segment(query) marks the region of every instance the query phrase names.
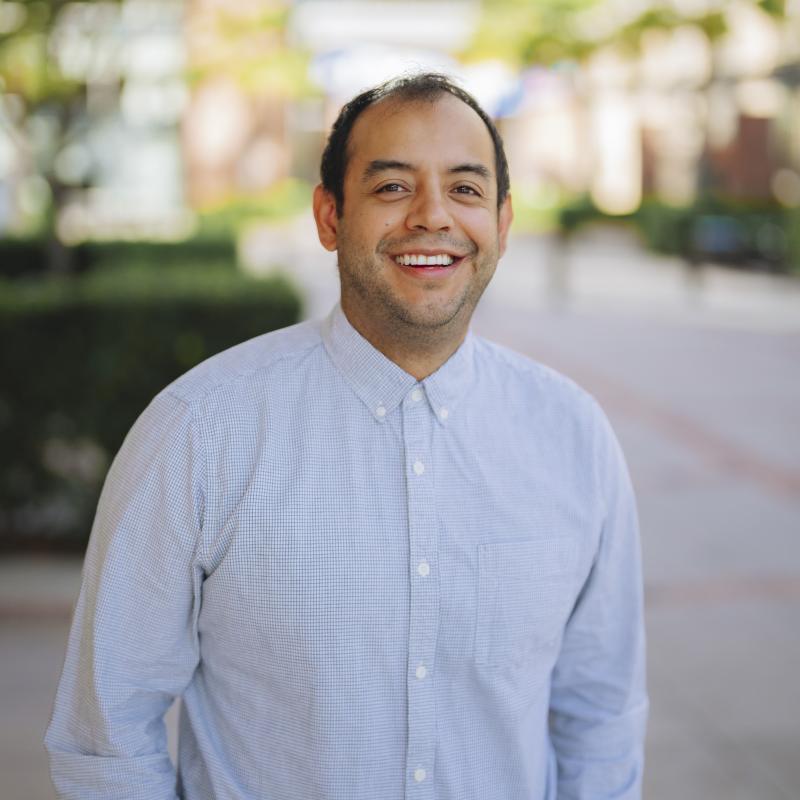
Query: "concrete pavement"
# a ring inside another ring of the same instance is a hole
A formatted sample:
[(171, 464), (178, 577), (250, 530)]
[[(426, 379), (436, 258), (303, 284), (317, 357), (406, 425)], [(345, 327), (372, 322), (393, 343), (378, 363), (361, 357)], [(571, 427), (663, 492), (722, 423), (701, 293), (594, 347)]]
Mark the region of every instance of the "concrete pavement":
[[(564, 253), (542, 239), (514, 240), (476, 316), (475, 330), (563, 371), (593, 392), (607, 410), (626, 452), (639, 499), (645, 566), (651, 704), (645, 791), (646, 800), (796, 800), (800, 795), (800, 694), (796, 677), (800, 649), (800, 282), (711, 268), (689, 276), (680, 263), (641, 252), (633, 240), (618, 233), (588, 232)], [(53, 797), (40, 744), (63, 654), (68, 613), (77, 589), (80, 565), (73, 560), (9, 559), (0, 562), (0, 793), (4, 800)], [(336, 294), (336, 275), (330, 259), (310, 244), (306, 221), (279, 235), (298, 281), (307, 288), (310, 314), (324, 313)], [(566, 283), (549, 268), (554, 259), (566, 259)]]

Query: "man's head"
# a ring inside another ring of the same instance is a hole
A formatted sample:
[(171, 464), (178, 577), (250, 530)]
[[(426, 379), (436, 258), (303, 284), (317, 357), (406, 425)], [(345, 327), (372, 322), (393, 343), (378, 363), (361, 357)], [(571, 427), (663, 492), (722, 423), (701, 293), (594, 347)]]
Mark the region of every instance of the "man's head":
[(399, 80), (362, 94), (345, 107), (335, 124), (322, 163), (323, 182), (314, 192), (314, 211), (320, 240), (325, 248), (338, 251), (343, 310), (354, 327), (384, 353), (452, 352), (464, 338), (473, 310), (493, 274), (504, 248), (512, 216), (506, 162), (497, 131), (473, 98), (437, 74)]
[(446, 93), (460, 100), (474, 110), (486, 127), (493, 143), (497, 188), (498, 206), (504, 201), (510, 190), (508, 166), (502, 140), (492, 120), (473, 97), (444, 75), (436, 73), (423, 73), (412, 76), (394, 79), (359, 94), (343, 107), (332, 127), (321, 161), (321, 184), (336, 199), (337, 213), (341, 215), (344, 203), (344, 179), (349, 159), (350, 134), (359, 116), (372, 105), (382, 100), (393, 99), (406, 102), (421, 101), (434, 101)]

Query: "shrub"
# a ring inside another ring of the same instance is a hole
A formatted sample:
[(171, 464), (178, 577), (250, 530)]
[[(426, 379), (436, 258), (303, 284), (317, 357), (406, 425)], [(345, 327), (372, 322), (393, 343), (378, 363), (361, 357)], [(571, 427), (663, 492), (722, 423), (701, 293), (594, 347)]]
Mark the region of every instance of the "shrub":
[(267, 191), (252, 195), (241, 195), (230, 197), (200, 210), (198, 217), (199, 227), (198, 238), (235, 238), (243, 226), (255, 221), (275, 221), (290, 218), (308, 208), (311, 204), (312, 192), (311, 184), (296, 178), (287, 178), (273, 184)]
[[(231, 237), (198, 235), (183, 241), (175, 242), (143, 241), (89, 241), (73, 246), (61, 247), (68, 274), (80, 273), (97, 268), (106, 268), (137, 263), (147, 267), (170, 267), (190, 264), (195, 267), (211, 266), (233, 270), (236, 266), (236, 250), (234, 241)], [(0, 238), (0, 278), (13, 279), (26, 279), (44, 276), (49, 270), (54, 243), (44, 238)]]
[(46, 240), (37, 238), (0, 238), (0, 278), (16, 278), (24, 276), (34, 276), (45, 272), (48, 265), (48, 244)]
[(634, 213), (617, 216), (607, 216), (586, 197), (582, 197), (564, 206), (559, 213), (559, 225), (563, 233), (571, 234), (589, 222), (608, 221), (632, 225), (641, 235), (646, 245), (654, 251), (683, 257), (695, 262), (704, 260), (778, 270), (800, 270), (800, 235), (797, 228), (798, 210), (789, 211), (771, 204), (737, 201), (708, 195), (687, 206), (673, 206), (654, 199), (646, 199)]
[(0, 481), (0, 547), (52, 546), (80, 550), (85, 544), (105, 470), (134, 420), (156, 393), (183, 372), (210, 355), (263, 332), (293, 324), (300, 316), (299, 296), (286, 280), (276, 276), (265, 279), (247, 278), (224, 267), (201, 269), (176, 264), (170, 269), (144, 269), (126, 265), (90, 271), (80, 277), (0, 281), (0, 370), (4, 378), (0, 388), (0, 450), (3, 454)]

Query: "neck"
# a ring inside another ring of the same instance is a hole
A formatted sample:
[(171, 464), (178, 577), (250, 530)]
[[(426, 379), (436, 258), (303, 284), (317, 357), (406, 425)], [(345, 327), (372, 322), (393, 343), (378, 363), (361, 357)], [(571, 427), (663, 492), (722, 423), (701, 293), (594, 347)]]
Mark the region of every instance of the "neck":
[[(444, 325), (433, 328), (423, 328), (398, 320), (393, 320), (390, 326), (382, 326), (358, 313), (358, 305), (349, 303), (343, 294), (341, 301), (342, 309), (352, 327), (373, 346), (402, 369), (419, 381), (434, 373), (455, 353), (466, 337), (469, 319), (463, 320), (455, 318)], [(387, 335), (386, 330), (391, 330), (391, 335)]]

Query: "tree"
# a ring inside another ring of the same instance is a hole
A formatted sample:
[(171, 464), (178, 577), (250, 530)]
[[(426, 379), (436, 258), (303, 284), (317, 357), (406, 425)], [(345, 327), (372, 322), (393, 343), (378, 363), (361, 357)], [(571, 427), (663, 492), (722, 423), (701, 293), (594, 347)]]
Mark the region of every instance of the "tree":
[(57, 156), (73, 134), (85, 113), (86, 83), (65, 74), (53, 52), (53, 32), (62, 13), (71, 4), (62, 0), (48, 2), (2, 3), (0, 21), (0, 97), (3, 126), (15, 149), (20, 172), (38, 174), (46, 180), (50, 191), (49, 209), (42, 221), (48, 238), (50, 266), (57, 270), (67, 269), (68, 263), (66, 251), (53, 234), (54, 210), (60, 206), (70, 188), (59, 178), (56, 163)]

